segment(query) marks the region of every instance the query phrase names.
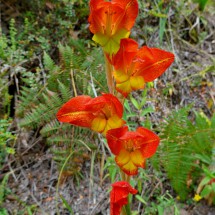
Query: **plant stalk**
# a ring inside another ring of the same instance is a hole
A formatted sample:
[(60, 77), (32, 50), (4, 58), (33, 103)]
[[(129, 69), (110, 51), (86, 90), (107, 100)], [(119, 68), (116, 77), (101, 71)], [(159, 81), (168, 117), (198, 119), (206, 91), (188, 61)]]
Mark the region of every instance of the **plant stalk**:
[(112, 66), (107, 58), (107, 57), (104, 52), (105, 63), (105, 67), (106, 73), (107, 83), (109, 91), (109, 93), (113, 94), (114, 96), (114, 88), (113, 73), (113, 66)]

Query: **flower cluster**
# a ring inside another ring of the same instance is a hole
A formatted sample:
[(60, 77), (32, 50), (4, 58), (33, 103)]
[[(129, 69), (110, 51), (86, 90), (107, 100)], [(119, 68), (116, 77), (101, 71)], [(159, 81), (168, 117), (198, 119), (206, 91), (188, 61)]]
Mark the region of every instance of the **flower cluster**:
[[(151, 157), (156, 151), (159, 144), (159, 137), (151, 131), (143, 127), (136, 128), (136, 131), (129, 131), (125, 121), (122, 119), (123, 115), (123, 103), (121, 97), (126, 98), (132, 91), (144, 88), (146, 82), (150, 82), (161, 76), (174, 60), (174, 54), (157, 48), (152, 48), (145, 46), (138, 48), (137, 42), (129, 38), (130, 31), (135, 22), (138, 12), (138, 5), (137, 0), (113, 0), (109, 1), (101, 0), (90, 0), (90, 14), (88, 20), (90, 24), (90, 30), (94, 35), (92, 39), (102, 47), (106, 60), (106, 72), (108, 85), (110, 92), (94, 98), (86, 95), (81, 95), (73, 98), (63, 105), (57, 114), (57, 119), (61, 122), (69, 123), (77, 126), (86, 127), (92, 130), (103, 134), (107, 141), (109, 147), (115, 158), (116, 163), (124, 173), (129, 176), (138, 174), (138, 167), (144, 168), (147, 158)], [(119, 215), (121, 210), (122, 206), (128, 203), (127, 197), (129, 193), (134, 194), (138, 192), (125, 181), (114, 183), (111, 193), (111, 215)]]

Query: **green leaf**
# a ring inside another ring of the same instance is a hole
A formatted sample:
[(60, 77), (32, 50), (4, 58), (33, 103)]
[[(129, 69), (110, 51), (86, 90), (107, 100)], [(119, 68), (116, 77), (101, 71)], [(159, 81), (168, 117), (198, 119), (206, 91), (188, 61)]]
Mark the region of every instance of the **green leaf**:
[(135, 113), (130, 113), (126, 115), (128, 117), (126, 118), (132, 117), (136, 117), (138, 115)]
[(132, 103), (135, 107), (135, 108), (139, 110), (140, 108), (140, 106), (137, 100), (132, 97), (130, 97)]
[(197, 154), (195, 155), (196, 159), (198, 159), (207, 164), (210, 164), (211, 162), (211, 157), (207, 155), (203, 154)]
[(7, 153), (10, 154), (15, 154), (15, 149), (13, 148), (7, 147), (6, 150)]
[(3, 215), (8, 215), (8, 213), (6, 209), (4, 208), (0, 208), (0, 214)]
[(156, 17), (163, 18), (167, 18), (167, 14), (159, 13), (156, 12), (152, 10), (150, 12), (149, 10), (149, 14)]
[(202, 12), (204, 10), (206, 5), (208, 1), (209, 0), (195, 0), (195, 3), (196, 1), (199, 5), (199, 8)]
[(159, 215), (163, 215), (164, 213), (164, 208), (159, 205), (157, 206), (158, 212)]
[(147, 203), (141, 196), (137, 194), (136, 196), (135, 194), (135, 198), (144, 204), (147, 205)]
[(206, 185), (202, 191), (200, 195), (200, 196), (205, 197), (209, 195), (212, 191), (212, 186), (210, 185)]
[(208, 184), (208, 183), (211, 179), (208, 177), (206, 177), (201, 181), (200, 186), (204, 186), (204, 185)]
[(44, 53), (43, 59), (44, 61), (45, 69), (50, 70), (52, 72), (53, 71), (55, 67), (55, 63), (54, 62), (49, 55), (45, 52)]
[(141, 111), (140, 115), (143, 116), (147, 115), (147, 114), (155, 112), (154, 111), (154, 110), (152, 106), (150, 106), (146, 108)]
[(131, 109), (129, 105), (128, 100), (125, 100), (124, 105), (125, 109), (128, 110), (129, 113), (131, 113)]
[(61, 194), (60, 196), (61, 200), (62, 200), (65, 207), (67, 208), (71, 215), (74, 215), (74, 213), (72, 209), (66, 200)]

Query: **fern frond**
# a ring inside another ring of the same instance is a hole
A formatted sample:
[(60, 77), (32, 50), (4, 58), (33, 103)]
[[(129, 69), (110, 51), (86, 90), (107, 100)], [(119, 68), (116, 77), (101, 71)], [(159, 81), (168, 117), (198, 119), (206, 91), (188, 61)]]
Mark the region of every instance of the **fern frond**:
[(194, 124), (188, 118), (189, 108), (184, 108), (174, 113), (161, 125), (161, 133), (160, 135), (162, 142), (157, 155), (154, 159), (156, 159), (159, 161), (152, 161), (156, 164), (158, 162), (163, 166), (170, 180), (173, 187), (182, 199), (185, 199), (188, 193), (189, 189), (188, 184), (187, 186), (189, 180), (195, 181), (195, 175), (201, 171), (200, 164), (196, 164), (202, 162), (196, 162), (198, 155), (206, 155), (210, 157), (212, 156), (212, 148), (215, 141), (215, 135), (214, 137), (215, 129), (211, 125), (211, 123), (208, 123), (206, 118), (202, 117), (200, 114), (196, 113), (196, 119)]
[(71, 97), (72, 95), (70, 87), (66, 86), (66, 85), (59, 81), (58, 80), (58, 85), (60, 96), (61, 94), (62, 100), (63, 102), (67, 102)]
[(46, 69), (50, 71), (48, 72), (53, 72), (56, 68), (56, 66), (54, 62), (50, 56), (45, 52), (44, 51), (43, 60), (45, 68)]
[(79, 51), (82, 56), (86, 56), (87, 52), (86, 53), (86, 48), (83, 40), (79, 39), (80, 40), (71, 39), (70, 41), (70, 45), (74, 47), (78, 53)]
[(42, 128), (40, 132), (42, 135), (42, 136), (47, 137), (51, 136), (52, 134), (56, 134), (57, 130), (58, 131), (61, 126), (57, 119), (55, 119), (53, 120), (48, 123)]
[(36, 89), (32, 89), (28, 87), (22, 86), (21, 91), (21, 95), (19, 97), (19, 105), (17, 107), (16, 112), (18, 115), (22, 115), (24, 113), (28, 110), (30, 110), (35, 107), (36, 104), (38, 104), (38, 96), (40, 95), (41, 91), (39, 91)]

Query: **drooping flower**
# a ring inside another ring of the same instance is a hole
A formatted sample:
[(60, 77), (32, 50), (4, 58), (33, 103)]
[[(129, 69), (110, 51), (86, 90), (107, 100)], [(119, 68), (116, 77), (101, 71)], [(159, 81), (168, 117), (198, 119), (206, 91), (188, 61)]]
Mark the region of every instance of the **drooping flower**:
[(114, 182), (116, 183), (112, 184), (112, 190), (110, 194), (110, 215), (120, 215), (120, 212), (123, 206), (124, 205), (128, 204), (128, 197), (129, 193), (132, 194), (136, 194), (138, 191), (132, 187), (131, 186), (128, 182), (124, 181), (120, 181), (118, 182)]
[(144, 168), (146, 159), (150, 157), (155, 153), (157, 148), (159, 144), (159, 137), (154, 133), (146, 128), (140, 127), (135, 131), (128, 131), (128, 126), (123, 127), (109, 130), (106, 135), (109, 147), (112, 153), (116, 156), (115, 160), (117, 164), (126, 174), (131, 175), (136, 175), (138, 172), (138, 167)]
[(118, 128), (123, 126), (125, 122), (122, 120), (123, 110), (123, 106), (117, 98), (111, 94), (101, 94), (103, 95), (95, 98), (91, 98), (90, 96), (83, 95), (75, 97), (71, 99), (61, 107), (57, 114), (57, 119), (62, 122), (66, 122), (75, 125), (83, 127), (87, 127), (91, 129), (100, 133), (106, 134), (109, 129)]
[(113, 0), (109, 1), (101, 0), (90, 0), (90, 15), (88, 19), (90, 26), (90, 30), (94, 35), (93, 40), (98, 43), (102, 46), (104, 51), (110, 55), (115, 54), (119, 50), (120, 40), (123, 38), (128, 38), (130, 34), (130, 30), (134, 24), (136, 18), (138, 13), (138, 5), (137, 0)]
[(174, 60), (174, 55), (170, 52), (155, 48), (151, 48), (144, 46), (138, 50), (138, 43), (131, 39), (122, 39), (120, 45), (120, 49), (113, 58), (114, 72), (114, 76), (116, 83), (116, 89), (122, 94), (126, 97), (131, 91), (144, 88), (146, 82), (150, 82), (154, 80), (163, 74), (167, 68), (171, 65)]

